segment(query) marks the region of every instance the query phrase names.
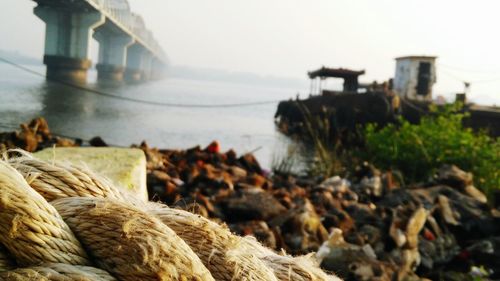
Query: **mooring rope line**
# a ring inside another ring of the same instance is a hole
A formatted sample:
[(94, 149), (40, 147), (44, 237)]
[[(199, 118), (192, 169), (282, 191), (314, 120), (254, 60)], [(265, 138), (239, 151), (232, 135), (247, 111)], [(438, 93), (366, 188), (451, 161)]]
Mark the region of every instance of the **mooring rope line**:
[(280, 100), (272, 100), (243, 103), (214, 104), (202, 104), (174, 103), (151, 101), (132, 98), (128, 97), (118, 96), (113, 94), (90, 88), (79, 85), (58, 79), (50, 78), (46, 76), (46, 75), (28, 68), (4, 58), (0, 57), (0, 61), (37, 76), (44, 77), (47, 81), (60, 84), (66, 86), (98, 95), (120, 100), (138, 103), (147, 105), (168, 107), (187, 108), (230, 108), (247, 107), (265, 105), (276, 104), (282, 101)]

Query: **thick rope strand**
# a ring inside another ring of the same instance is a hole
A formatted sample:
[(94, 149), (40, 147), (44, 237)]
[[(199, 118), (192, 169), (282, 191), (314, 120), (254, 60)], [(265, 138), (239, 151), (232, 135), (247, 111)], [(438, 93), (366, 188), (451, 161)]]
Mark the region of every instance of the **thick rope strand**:
[[(120, 191), (107, 181), (94, 174), (89, 170), (67, 164), (56, 163), (52, 164), (33, 158), (29, 153), (21, 152), (21, 157), (10, 158), (9, 162), (17, 168), (29, 182), (32, 187), (49, 200), (79, 196), (86, 197), (109, 198), (130, 203), (142, 210), (157, 217), (183, 239), (199, 257), (203, 263), (210, 271), (216, 280), (276, 280), (308, 281), (339, 280), (336, 276), (325, 273), (311, 257), (292, 257), (284, 254), (280, 255), (265, 247), (254, 239), (244, 238), (235, 235), (226, 227), (191, 213), (176, 209), (172, 209), (165, 205), (153, 203), (145, 203)], [(274, 273), (271, 277), (270, 272)]]
[(122, 195), (120, 191), (106, 180), (96, 175), (88, 169), (81, 167), (76, 167), (70, 164), (66, 164), (55, 162), (53, 164), (34, 158), (29, 154), (23, 153), (21, 157), (13, 157), (8, 159), (9, 164), (19, 171), (29, 183), (31, 187), (43, 196), (46, 200), (51, 201), (59, 198), (70, 197), (94, 197), (103, 198), (122, 199)]
[(43, 263), (64, 263), (74, 265), (89, 265), (90, 263), (85, 252), (71, 230), (58, 213), (43, 197), (32, 189), (18, 172), (5, 162), (0, 161), (0, 241), (21, 266), (31, 266)]
[(191, 280), (210, 281), (214, 280), (209, 272), (189, 246), (169, 228), (157, 219), (143, 212), (132, 205), (121, 202), (105, 199), (76, 197), (56, 200), (52, 203), (92, 255), (97, 265), (111, 273), (119, 279), (124, 281), (143, 280)]
[(260, 280), (265, 281), (277, 280), (272, 270), (265, 265), (260, 259), (251, 252), (242, 251), (239, 247), (240, 242), (240, 238), (232, 234), (229, 229), (202, 217), (185, 211), (170, 208), (165, 205), (160, 204), (150, 203), (148, 212), (156, 216), (164, 223), (175, 231), (198, 255), (217, 280)]

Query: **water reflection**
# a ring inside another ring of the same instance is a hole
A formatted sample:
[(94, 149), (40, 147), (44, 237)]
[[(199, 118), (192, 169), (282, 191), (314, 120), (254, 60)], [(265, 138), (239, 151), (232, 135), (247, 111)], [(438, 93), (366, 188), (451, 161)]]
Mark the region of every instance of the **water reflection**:
[[(274, 127), (273, 118), (276, 106), (272, 104), (263, 106), (225, 109), (216, 108), (204, 109), (151, 106), (102, 96), (66, 86), (34, 79), (30, 76), (19, 76), (14, 75), (0, 77), (0, 84), (4, 86), (0, 91), (0, 116), (3, 123), (19, 124), (41, 115), (46, 118), (52, 131), (58, 134), (84, 139), (100, 136), (109, 143), (124, 146), (146, 140), (153, 146), (165, 148), (188, 148), (199, 144), (206, 145), (215, 139), (219, 140), (223, 150), (232, 148), (241, 153), (251, 151), (262, 146), (255, 154), (265, 167), (269, 167), (272, 161), (272, 151), (277, 147), (283, 147), (287, 138), (280, 138)], [(266, 88), (254, 86), (174, 79), (143, 84), (126, 85), (100, 84), (86, 86), (115, 95), (145, 100), (174, 103), (189, 103), (212, 104), (237, 103), (276, 99), (287, 99), (292, 91), (287, 89)]]
[(106, 120), (111, 120), (119, 117), (119, 108), (111, 106), (102, 98), (88, 93), (88, 92), (49, 82), (45, 82), (39, 89), (39, 95), (41, 96), (42, 108), (39, 114), (47, 119), (52, 129), (56, 132), (61, 132), (67, 135), (83, 138), (87, 138), (97, 133), (95, 129), (107, 123)]

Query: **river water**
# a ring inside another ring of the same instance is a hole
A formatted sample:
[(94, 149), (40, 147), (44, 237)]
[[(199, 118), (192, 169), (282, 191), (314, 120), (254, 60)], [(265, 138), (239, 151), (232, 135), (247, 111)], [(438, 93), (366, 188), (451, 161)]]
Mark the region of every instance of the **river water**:
[[(187, 148), (199, 145), (205, 146), (213, 140), (218, 140), (223, 150), (234, 148), (239, 154), (256, 150), (255, 154), (263, 166), (269, 168), (274, 157), (283, 153), (288, 144), (288, 139), (276, 131), (273, 120), (276, 104), (272, 104), (233, 108), (180, 108), (148, 105), (101, 96), (66, 86), (45, 81), (45, 79), (4, 64), (0, 63), (0, 131), (12, 130), (14, 126), (40, 116), (46, 118), (52, 131), (57, 134), (86, 139), (99, 135), (109, 144), (127, 146), (146, 140), (151, 146), (163, 148)], [(94, 83), (95, 73), (91, 72), (88, 86), (114, 95), (150, 101), (184, 104), (223, 104), (255, 102), (288, 99), (300, 90), (292, 88), (273, 88), (250, 85), (168, 78), (164, 80), (132, 85), (112, 86), (100, 86)], [(44, 66), (26, 66), (38, 72), (44, 73)]]

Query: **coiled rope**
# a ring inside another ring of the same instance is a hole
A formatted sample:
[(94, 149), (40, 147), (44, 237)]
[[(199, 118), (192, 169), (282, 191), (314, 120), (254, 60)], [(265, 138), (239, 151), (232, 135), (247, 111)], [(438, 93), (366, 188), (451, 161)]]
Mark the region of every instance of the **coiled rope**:
[(43, 197), (32, 189), (17, 171), (5, 162), (0, 162), (0, 185), (1, 189), (0, 200), (0, 241), (15, 258), (18, 265), (29, 266), (44, 263), (63, 263), (73, 265), (91, 265), (88, 256), (71, 230), (53, 206), (48, 203)]
[(0, 161), (0, 242), (6, 249), (0, 248), (0, 280), (229, 280), (281, 280), (305, 281), (340, 280), (335, 276), (326, 274), (310, 257), (294, 257), (277, 254), (263, 246), (254, 239), (240, 237), (231, 233), (227, 227), (191, 213), (156, 203), (144, 203), (117, 189), (113, 185), (86, 169), (63, 163), (49, 163), (36, 159), (24, 151), (11, 151), (5, 161)]

